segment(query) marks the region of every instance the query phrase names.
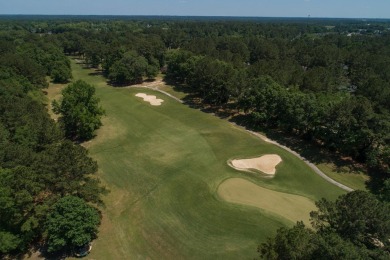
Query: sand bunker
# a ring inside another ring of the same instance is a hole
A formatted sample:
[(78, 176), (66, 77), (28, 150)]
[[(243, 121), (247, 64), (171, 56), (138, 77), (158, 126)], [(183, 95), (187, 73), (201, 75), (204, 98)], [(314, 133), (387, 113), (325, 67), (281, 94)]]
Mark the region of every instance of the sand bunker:
[(310, 226), (309, 217), (309, 212), (316, 210), (316, 207), (313, 201), (305, 197), (276, 191), (264, 188), (242, 178), (232, 178), (226, 180), (220, 184), (217, 192), (220, 198), (228, 202), (238, 204), (257, 207), (264, 210), (269, 213), (278, 215), (295, 223), (297, 221), (303, 221), (306, 225)]
[(144, 93), (137, 93), (135, 96), (143, 98), (144, 101), (148, 102), (153, 106), (160, 106), (162, 102), (164, 102), (165, 101), (161, 99), (157, 99), (156, 96), (152, 95), (148, 95)]
[(229, 165), (238, 170), (245, 171), (257, 170), (269, 175), (274, 175), (276, 171), (276, 167), (282, 160), (280, 156), (275, 154), (272, 154), (268, 155), (264, 155), (260, 157), (248, 159), (239, 159), (231, 160), (229, 164)]

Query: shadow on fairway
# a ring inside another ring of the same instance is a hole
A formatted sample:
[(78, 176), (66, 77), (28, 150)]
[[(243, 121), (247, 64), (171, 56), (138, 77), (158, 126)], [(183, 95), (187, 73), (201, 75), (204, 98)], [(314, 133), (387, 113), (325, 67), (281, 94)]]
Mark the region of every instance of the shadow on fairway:
[[(361, 164), (349, 157), (345, 157), (341, 154), (334, 151), (330, 151), (320, 145), (292, 135), (283, 132), (275, 128), (266, 128), (255, 122), (252, 118), (250, 114), (246, 114), (239, 112), (233, 103), (229, 103), (221, 106), (215, 106), (202, 103), (202, 100), (197, 94), (189, 93), (183, 100), (189, 107), (203, 111), (203, 112), (212, 114), (218, 117), (229, 121), (243, 127), (248, 130), (265, 133), (264, 134), (269, 138), (291, 149), (314, 164), (320, 164), (325, 163), (334, 165), (332, 171), (342, 174), (361, 174), (361, 172), (366, 172), (369, 170)], [(182, 92), (185, 87), (175, 86), (174, 88), (180, 89)]]

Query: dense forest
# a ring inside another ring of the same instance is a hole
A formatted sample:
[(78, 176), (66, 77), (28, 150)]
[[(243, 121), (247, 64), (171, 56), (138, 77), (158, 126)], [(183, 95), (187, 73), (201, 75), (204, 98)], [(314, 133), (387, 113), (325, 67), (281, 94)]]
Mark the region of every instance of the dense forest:
[(248, 21), (210, 20), (156, 20), (107, 20), (56, 21), (51, 22), (39, 21), (28, 23), (20, 22), (12, 25), (20, 30), (44, 36), (50, 41), (57, 42), (66, 54), (82, 56), (91, 67), (100, 68), (112, 84), (117, 86), (138, 83), (145, 79), (152, 79), (161, 71), (166, 73), (165, 81), (182, 86), (201, 99), (202, 104), (217, 107), (235, 109), (238, 114), (245, 117), (244, 122), (247, 126), (278, 129), (288, 134), (298, 136), (315, 144), (366, 164), (375, 178), (371, 185), (374, 192), (383, 194), (388, 192), (390, 183), (385, 181), (389, 178), (390, 148), (390, 102), (390, 36), (389, 23), (385, 21), (329, 20)]
[[(88, 66), (100, 69), (113, 86), (122, 86), (152, 80), (162, 71), (166, 81), (189, 92), (193, 98), (189, 102), (199, 102), (202, 106), (228, 110), (248, 127), (276, 129), (288, 135), (293, 135), (322, 148), (365, 164), (372, 179), (369, 187), (380, 205), (390, 202), (390, 21), (298, 19), (275, 20), (184, 19), (153, 18), (148, 19), (90, 18), (73, 17), (69, 18), (14, 19), (8, 18), (0, 21), (0, 191), (0, 253), (20, 252), (33, 243), (52, 239), (46, 235), (47, 221), (53, 221), (48, 209), (58, 208), (58, 202), (70, 203), (66, 196), (75, 196), (92, 205), (101, 203), (99, 194), (104, 191), (97, 180), (90, 175), (98, 170), (96, 163), (88, 157), (86, 150), (76, 143), (82, 139), (92, 138), (94, 130), (101, 125), (99, 119), (87, 134), (76, 133), (77, 125), (70, 123), (66, 127), (66, 113), (61, 104), (56, 104), (57, 112), (63, 114), (63, 121), (56, 124), (48, 115), (46, 109), (38, 98), (41, 90), (47, 87), (47, 77), (56, 82), (64, 83), (71, 79), (70, 61), (66, 55), (84, 59)], [(307, 230), (298, 225), (295, 231), (314, 237), (311, 230)], [(97, 107), (95, 113), (103, 116), (103, 110)], [(322, 239), (331, 233), (321, 230)], [(62, 248), (51, 242), (53, 251)], [(332, 239), (339, 239), (339, 233), (332, 233)], [(275, 252), (263, 249), (263, 256)]]
[[(70, 61), (64, 54), (61, 46), (38, 35), (16, 30), (8, 30), (0, 32), (0, 188), (0, 257), (4, 254), (25, 252), (31, 245), (42, 246), (50, 253), (70, 250), (92, 240), (100, 220), (99, 212), (96, 207), (102, 204), (100, 194), (105, 190), (93, 175), (97, 170), (97, 163), (89, 157), (86, 149), (79, 145), (76, 139), (66, 134), (66, 125), (62, 126), (51, 119), (43, 102), (44, 98), (42, 90), (48, 87), (48, 76), (55, 82), (66, 82), (71, 78)], [(59, 219), (52, 223), (57, 208), (62, 216), (67, 209), (71, 218), (67, 220), (73, 222), (72, 227), (63, 220)], [(74, 219), (84, 215), (86, 222), (75, 224)], [(85, 237), (75, 239), (74, 230)], [(88, 222), (88, 216), (93, 216), (92, 220)]]

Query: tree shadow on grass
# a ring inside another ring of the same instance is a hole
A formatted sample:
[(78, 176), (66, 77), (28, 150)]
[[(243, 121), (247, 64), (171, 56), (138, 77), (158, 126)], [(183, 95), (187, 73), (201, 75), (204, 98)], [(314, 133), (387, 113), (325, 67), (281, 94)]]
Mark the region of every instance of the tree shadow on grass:
[(353, 160), (352, 158), (344, 156), (336, 151), (331, 151), (320, 144), (313, 141), (305, 140), (301, 137), (288, 134), (277, 129), (262, 127), (258, 124), (254, 123), (250, 116), (250, 115), (239, 114), (231, 117), (230, 121), (235, 123), (249, 130), (263, 132), (268, 138), (277, 142), (282, 145), (287, 147), (294, 151), (311, 162), (316, 164), (320, 164), (324, 163), (333, 165), (333, 171), (343, 174), (344, 173), (351, 173), (360, 174), (369, 170), (362, 164)]
[(96, 70), (93, 72), (88, 73), (88, 75), (93, 76), (104, 76), (104, 75), (103, 71), (99, 70)]
[[(13, 259), (22, 260), (27, 258), (30, 259), (30, 258), (34, 259), (39, 258), (37, 259), (54, 260), (60, 260), (65, 259), (69, 257), (71, 257), (75, 254), (72, 254), (70, 250), (57, 252), (55, 253), (49, 253), (48, 254), (47, 249), (44, 245), (36, 244), (37, 245), (33, 245), (30, 249), (17, 255), (11, 255), (8, 257), (12, 257), (8, 259)], [(9, 258), (4, 258), (7, 259)]]
[(227, 120), (248, 130), (256, 132), (262, 132), (270, 139), (294, 151), (314, 164), (328, 164), (333, 168), (332, 170), (341, 174), (352, 173), (356, 174), (367, 173), (369, 170), (362, 164), (353, 160), (352, 158), (344, 156), (341, 154), (330, 150), (315, 141), (309, 141), (302, 138), (302, 137), (291, 135), (274, 128), (265, 127), (254, 121), (250, 114), (246, 114), (238, 111), (235, 103), (229, 103), (222, 106), (205, 105), (200, 97), (190, 93), (183, 101), (192, 108), (200, 110), (206, 113), (210, 113), (222, 119)]
[[(189, 95), (189, 99), (193, 98), (197, 97), (196, 96), (191, 88), (184, 84), (179, 84), (181, 83), (175, 82), (175, 81), (165, 77), (164, 76), (163, 81), (166, 85), (171, 86), (173, 90), (177, 92), (181, 92), (187, 94), (187, 98)], [(185, 99), (184, 101), (186, 102)]]
[(128, 87), (134, 84), (128, 83), (120, 83), (112, 81), (107, 79), (106, 82), (107, 85), (115, 88), (119, 88)]
[(228, 120), (232, 118), (232, 114), (233, 115), (237, 113), (237, 111), (235, 107), (234, 104), (230, 103), (222, 105), (218, 105), (208, 104), (202, 103), (202, 98), (197, 94), (195, 94), (189, 91), (188, 86), (186, 90), (185, 87), (180, 87), (174, 86), (174, 90), (178, 90), (178, 88), (181, 88), (180, 92), (181, 91), (185, 93), (189, 93), (182, 99), (185, 102), (183, 103), (194, 109), (197, 109), (202, 111), (203, 112), (207, 113), (212, 114), (222, 119), (226, 119)]

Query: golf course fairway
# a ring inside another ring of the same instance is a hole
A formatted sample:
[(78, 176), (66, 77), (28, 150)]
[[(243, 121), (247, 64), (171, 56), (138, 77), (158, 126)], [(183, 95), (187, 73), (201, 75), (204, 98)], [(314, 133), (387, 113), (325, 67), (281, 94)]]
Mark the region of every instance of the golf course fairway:
[[(298, 219), (312, 209), (315, 201), (323, 197), (333, 199), (345, 192), (329, 183), (316, 174), (302, 161), (288, 152), (274, 145), (267, 143), (222, 119), (189, 107), (161, 93), (143, 88), (115, 88), (107, 85), (105, 79), (73, 61), (72, 65), (74, 80), (81, 79), (96, 86), (97, 94), (106, 113), (102, 126), (93, 140), (83, 145), (88, 149), (91, 156), (98, 162), (99, 168), (98, 176), (110, 191), (104, 198), (105, 205), (102, 209), (103, 218), (98, 237), (93, 243), (93, 248), (88, 258), (93, 259), (252, 259), (257, 256), (256, 247), (269, 236), (273, 236), (280, 227), (294, 225), (293, 220)], [(255, 201), (251, 204), (240, 201), (230, 201), (220, 196), (218, 190), (220, 185), (232, 179), (250, 186), (256, 196), (258, 186), (264, 200), (268, 190), (271, 198), (278, 203), (286, 198), (300, 198), (295, 207), (274, 204), (272, 210), (262, 208), (262, 204), (256, 204), (256, 199), (244, 194), (246, 200)], [(265, 178), (258, 174), (235, 170), (226, 163), (231, 158), (253, 158), (266, 154), (277, 154), (282, 159), (273, 178)], [(153, 96), (164, 101), (158, 106), (154, 106), (136, 96), (137, 92)]]

